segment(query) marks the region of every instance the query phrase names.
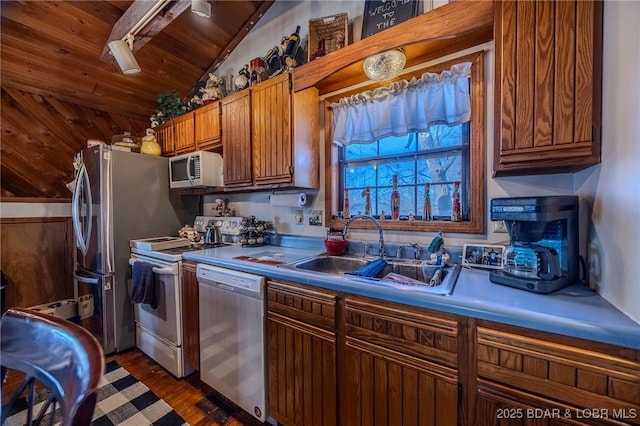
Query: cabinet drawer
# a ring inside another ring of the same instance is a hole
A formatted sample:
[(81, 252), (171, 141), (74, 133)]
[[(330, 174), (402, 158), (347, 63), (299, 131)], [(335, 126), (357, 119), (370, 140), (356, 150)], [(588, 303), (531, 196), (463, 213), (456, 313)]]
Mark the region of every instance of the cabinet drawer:
[(335, 333), (335, 312), (336, 298), (335, 293), (317, 288), (310, 289), (292, 284), (287, 284), (273, 281), (269, 281), (267, 291), (267, 308), (270, 313), (276, 313), (331, 332)]
[(640, 414), (640, 360), (636, 351), (628, 350), (607, 345), (595, 345), (590, 342), (580, 345), (578, 339), (565, 339), (554, 335), (481, 322), (477, 329), (477, 365), (478, 377), (562, 401), (579, 407), (615, 410), (622, 409), (636, 409)]
[(379, 301), (369, 301), (363, 298), (345, 298), (345, 315), (347, 343), (351, 339), (357, 339), (420, 358), (457, 368), (458, 356), (458, 319), (455, 315), (400, 305), (383, 304)]

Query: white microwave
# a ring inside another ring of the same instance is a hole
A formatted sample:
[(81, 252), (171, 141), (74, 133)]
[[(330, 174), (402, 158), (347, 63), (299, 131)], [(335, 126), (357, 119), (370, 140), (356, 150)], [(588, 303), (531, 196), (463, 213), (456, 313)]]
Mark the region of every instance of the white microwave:
[(169, 158), (169, 168), (170, 188), (185, 188), (209, 186), (223, 186), (223, 159), (220, 154), (206, 151), (197, 151), (192, 153), (175, 156)]

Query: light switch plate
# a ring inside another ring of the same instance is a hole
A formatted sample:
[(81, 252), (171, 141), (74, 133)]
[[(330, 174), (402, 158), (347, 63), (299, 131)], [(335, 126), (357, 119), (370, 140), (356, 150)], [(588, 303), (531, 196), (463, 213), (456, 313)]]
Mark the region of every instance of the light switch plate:
[(504, 220), (500, 220), (498, 221), (493, 221), (493, 232), (496, 233), (506, 233), (508, 232)]

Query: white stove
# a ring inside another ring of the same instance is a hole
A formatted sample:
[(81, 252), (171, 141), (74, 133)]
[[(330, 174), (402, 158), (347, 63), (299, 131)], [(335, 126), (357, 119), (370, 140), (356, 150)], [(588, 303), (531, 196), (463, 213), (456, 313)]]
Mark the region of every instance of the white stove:
[(165, 236), (167, 237), (157, 237), (142, 239), (130, 240), (130, 247), (147, 251), (153, 251), (171, 249), (176, 248), (187, 247), (191, 245), (191, 241), (186, 238)]
[[(225, 218), (198, 216), (194, 222), (194, 230), (203, 236), (208, 226), (217, 226), (225, 230), (228, 243), (223, 242), (211, 245), (200, 243), (192, 243), (189, 239), (172, 236), (162, 236), (130, 241), (131, 252), (129, 262), (133, 268), (145, 267), (137, 262), (152, 265), (155, 278), (155, 289), (157, 293), (158, 305), (155, 309), (148, 304), (138, 303), (134, 304), (134, 310), (136, 326), (136, 346), (177, 377), (183, 377), (194, 371), (185, 361), (182, 347), (183, 341), (182, 312), (182, 253), (227, 245), (233, 241), (233, 230), (239, 227), (238, 223), (242, 223), (242, 218)], [(132, 272), (130, 285), (134, 285)]]
[(198, 234), (204, 235), (208, 226), (215, 226), (219, 228), (223, 242), (219, 243), (204, 245), (202, 237), (199, 243), (193, 243), (189, 239), (173, 236), (165, 236), (133, 240), (130, 241), (131, 253), (160, 260), (172, 262), (177, 262), (182, 260), (182, 253), (220, 247), (227, 245), (234, 245), (239, 244), (238, 240), (239, 230), (243, 217), (221, 217), (197, 216), (194, 221), (193, 228)]

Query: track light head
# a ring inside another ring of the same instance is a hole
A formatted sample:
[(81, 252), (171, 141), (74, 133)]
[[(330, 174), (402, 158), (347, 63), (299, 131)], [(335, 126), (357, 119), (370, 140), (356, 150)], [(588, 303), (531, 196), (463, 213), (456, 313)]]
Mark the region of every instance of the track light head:
[(133, 35), (127, 34), (126, 39), (114, 40), (108, 43), (109, 49), (116, 60), (121, 70), (125, 74), (132, 74), (140, 72), (141, 69), (132, 51), (133, 49)]
[(201, 17), (208, 18), (211, 16), (211, 4), (206, 0), (192, 0), (191, 7), (191, 11), (197, 15)]

